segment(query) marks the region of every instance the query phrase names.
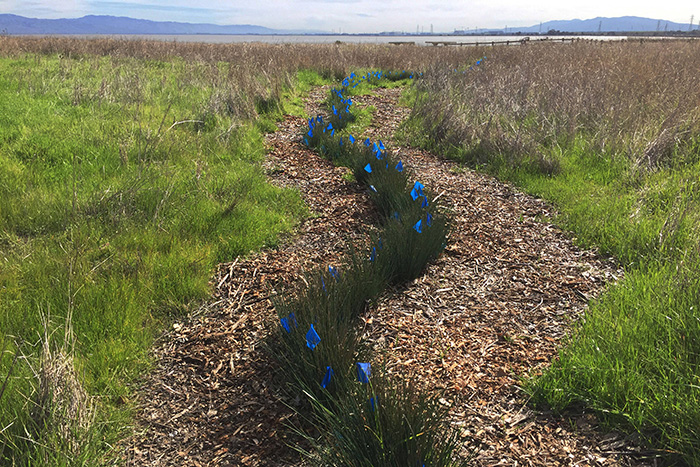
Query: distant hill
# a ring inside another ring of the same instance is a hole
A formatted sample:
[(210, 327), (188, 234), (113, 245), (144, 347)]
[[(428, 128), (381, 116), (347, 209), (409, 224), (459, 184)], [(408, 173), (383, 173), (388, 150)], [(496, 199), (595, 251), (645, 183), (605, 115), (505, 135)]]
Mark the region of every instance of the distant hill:
[(525, 33), (535, 33), (540, 32), (545, 33), (550, 30), (555, 30), (565, 32), (639, 32), (688, 31), (690, 27), (690, 23), (678, 23), (664, 20), (647, 18), (632, 16), (624, 16), (614, 18), (600, 17), (584, 20), (577, 19), (571, 20), (550, 21), (537, 25), (526, 28), (515, 28), (515, 30)]
[(90, 15), (79, 18), (63, 19), (38, 19), (9, 14), (0, 14), (0, 32), (11, 34), (107, 34), (111, 35), (146, 34), (165, 34), (169, 35), (194, 34), (291, 34), (313, 33), (317, 31), (283, 30), (272, 29), (254, 25), (220, 25), (196, 23), (164, 22), (136, 19), (124, 17)]
[[(665, 20), (631, 16), (621, 17), (599, 17), (583, 20), (578, 19), (549, 21), (529, 27), (513, 27), (505, 29), (482, 29), (466, 31), (455, 31), (456, 33), (481, 34), (512, 34), (516, 33), (529, 34), (546, 33), (552, 30), (561, 32), (576, 33), (635, 33), (648, 32), (652, 33), (661, 32), (688, 32), (691, 27), (690, 23), (678, 23)], [(698, 26), (693, 24), (693, 30), (697, 30)]]

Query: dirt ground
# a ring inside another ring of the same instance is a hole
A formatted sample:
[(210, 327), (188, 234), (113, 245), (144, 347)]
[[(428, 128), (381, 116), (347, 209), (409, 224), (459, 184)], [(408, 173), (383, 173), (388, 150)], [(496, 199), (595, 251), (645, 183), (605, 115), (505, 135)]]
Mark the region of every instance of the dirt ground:
[[(623, 274), (613, 263), (591, 251), (578, 250), (570, 236), (547, 221), (556, 214), (550, 206), (488, 176), (464, 169), (431, 153), (397, 145), (392, 135), (410, 111), (398, 105), (399, 90), (378, 89), (371, 95), (352, 98), (358, 106), (372, 105), (377, 109), (371, 126), (361, 138), (381, 139), (437, 196), (435, 202), (451, 213), (452, 230), (445, 253), (416, 280), (399, 289), (390, 290), (363, 316), (363, 338), (372, 343), (391, 371), (428, 388), (444, 390), (442, 403), (450, 407), (451, 422), (460, 428), (465, 439), (477, 440), (475, 465), (483, 466), (607, 466), (646, 465), (641, 450), (620, 434), (604, 432), (591, 413), (564, 418), (533, 411), (520, 387), (522, 377), (539, 372), (548, 365), (590, 300)], [(303, 146), (300, 136), (307, 120), (289, 115), (268, 138), (269, 153), (264, 164), (271, 183), (300, 190), (312, 214), (279, 246), (221, 265), (212, 279), (213, 297), (195, 316), (176, 324), (161, 338), (153, 353), (158, 365), (139, 388), (138, 432), (120, 447), (127, 465), (180, 466), (303, 466), (293, 446), (300, 442), (288, 429), (297, 421), (292, 408), (298, 401), (286, 399), (274, 364), (263, 346), (277, 318), (269, 298), (275, 289), (294, 284), (302, 271), (335, 263), (349, 243), (364, 243), (377, 217), (364, 189), (344, 176), (348, 170), (336, 167)], [(328, 91), (320, 87), (307, 98), (308, 115), (316, 115)]]

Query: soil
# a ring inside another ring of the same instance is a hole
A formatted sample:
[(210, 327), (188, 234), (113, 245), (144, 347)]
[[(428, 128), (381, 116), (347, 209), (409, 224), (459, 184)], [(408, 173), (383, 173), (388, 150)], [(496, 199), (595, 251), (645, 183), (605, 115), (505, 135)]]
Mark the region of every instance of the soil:
[[(394, 132), (411, 111), (398, 105), (399, 89), (378, 89), (370, 95), (352, 97), (356, 105), (376, 107), (373, 122), (361, 138), (381, 139), (419, 179), (437, 195), (435, 202), (451, 213), (452, 230), (445, 253), (427, 268), (423, 276), (401, 288), (389, 290), (363, 315), (363, 337), (374, 345), (390, 370), (428, 389), (442, 391), (441, 402), (450, 408), (451, 420), (471, 443), (474, 465), (582, 466), (647, 465), (645, 453), (624, 435), (604, 430), (593, 414), (579, 413), (564, 418), (533, 410), (521, 388), (522, 377), (538, 373), (550, 364), (589, 302), (623, 273), (611, 260), (576, 247), (572, 238), (549, 222), (557, 215), (551, 206), (489, 176), (473, 172), (425, 151), (407, 147), (394, 140)], [(303, 271), (335, 264), (349, 244), (362, 245), (377, 219), (365, 190), (346, 176), (348, 169), (337, 167), (303, 146), (301, 136), (307, 120), (288, 115), (267, 138), (269, 152), (264, 165), (271, 183), (299, 190), (311, 213), (281, 245), (220, 265), (212, 279), (213, 297), (196, 314), (176, 324), (162, 336), (153, 351), (157, 364), (138, 390), (137, 432), (119, 448), (127, 465), (180, 466), (296, 466), (304, 464), (294, 448), (301, 442), (289, 427), (300, 426), (292, 408), (300, 401), (290, 398), (264, 345), (277, 321), (270, 295), (297, 283)], [(307, 114), (317, 115), (328, 90), (320, 87), (307, 97)]]

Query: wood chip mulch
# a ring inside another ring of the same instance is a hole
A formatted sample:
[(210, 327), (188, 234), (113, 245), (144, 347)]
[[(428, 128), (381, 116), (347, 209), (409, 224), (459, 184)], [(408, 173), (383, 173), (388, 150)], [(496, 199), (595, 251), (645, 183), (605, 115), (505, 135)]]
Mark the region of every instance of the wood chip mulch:
[[(488, 176), (464, 170), (427, 152), (395, 145), (391, 136), (409, 111), (397, 104), (400, 91), (380, 89), (371, 95), (353, 97), (358, 106), (375, 105), (375, 119), (363, 138), (382, 139), (438, 198), (437, 203), (451, 212), (453, 229), (445, 252), (420, 278), (399, 289), (389, 291), (364, 315), (364, 338), (373, 344), (391, 371), (414, 379), (419, 385), (444, 391), (442, 402), (450, 408), (451, 422), (460, 428), (465, 438), (480, 441), (474, 465), (568, 465), (646, 465), (641, 450), (620, 434), (602, 432), (593, 414), (580, 414), (566, 419), (532, 411), (520, 387), (520, 377), (545, 369), (590, 300), (623, 274), (612, 262), (575, 247), (570, 236), (545, 221), (556, 214), (550, 206)], [(291, 446), (299, 442), (286, 426), (296, 421), (290, 406), (299, 401), (286, 400), (274, 363), (262, 346), (277, 320), (269, 297), (272, 290), (295, 284), (304, 270), (335, 264), (350, 243), (362, 245), (377, 219), (365, 190), (343, 178), (349, 170), (336, 167), (302, 146), (300, 135), (306, 119), (288, 116), (268, 138), (270, 152), (264, 165), (271, 183), (298, 189), (312, 213), (282, 245), (221, 265), (212, 279), (213, 297), (198, 313), (164, 333), (154, 351), (156, 366), (138, 390), (137, 432), (117, 448), (127, 465), (180, 466), (294, 466), (303, 464)], [(316, 115), (328, 91), (321, 87), (307, 98), (308, 115)]]

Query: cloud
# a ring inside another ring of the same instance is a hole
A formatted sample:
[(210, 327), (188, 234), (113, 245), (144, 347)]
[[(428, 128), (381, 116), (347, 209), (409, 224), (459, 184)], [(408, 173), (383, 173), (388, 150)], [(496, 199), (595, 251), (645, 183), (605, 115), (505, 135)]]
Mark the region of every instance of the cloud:
[(184, 0), (0, 0), (0, 13), (12, 13), (27, 16), (48, 18), (75, 17), (90, 14), (116, 15), (168, 21), (202, 22), (220, 24), (256, 24), (273, 28), (298, 29), (312, 26), (316, 29), (335, 30), (342, 28), (343, 32), (377, 32), (391, 30), (415, 31), (417, 25), (427, 31), (433, 25), (436, 32), (450, 32), (456, 28), (527, 26), (555, 19), (591, 18), (597, 16), (614, 16), (633, 15), (687, 22), (697, 6), (695, 0), (679, 0), (663, 3), (598, 0), (571, 0), (565, 3), (558, 0), (541, 0), (535, 4), (514, 0), (442, 0), (268, 0), (264, 2), (249, 2), (225, 0), (209, 0), (205, 3)]

